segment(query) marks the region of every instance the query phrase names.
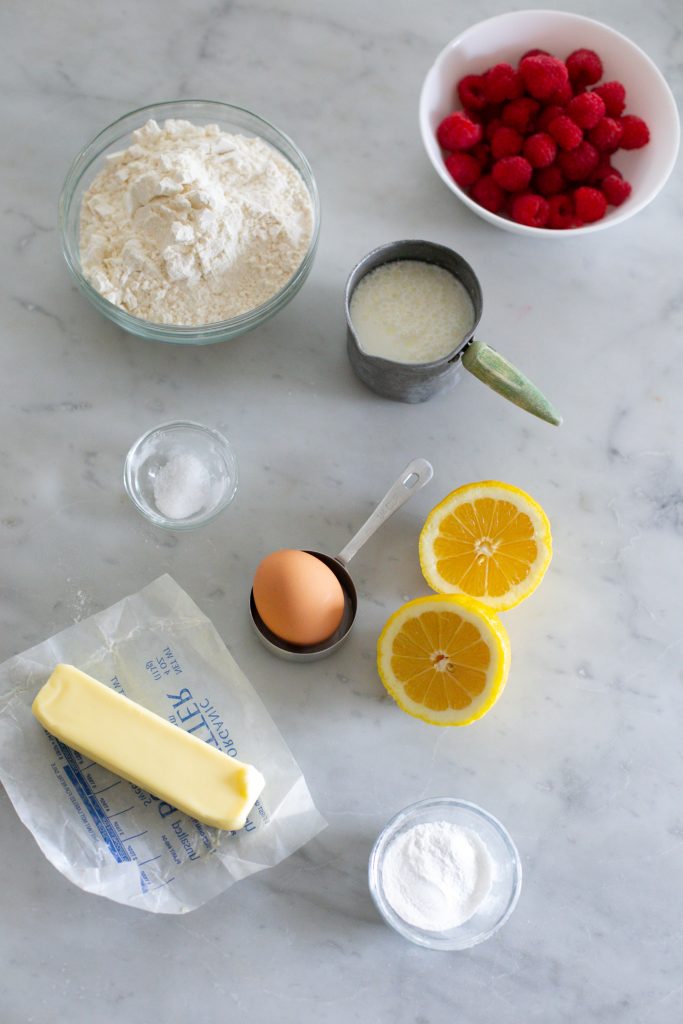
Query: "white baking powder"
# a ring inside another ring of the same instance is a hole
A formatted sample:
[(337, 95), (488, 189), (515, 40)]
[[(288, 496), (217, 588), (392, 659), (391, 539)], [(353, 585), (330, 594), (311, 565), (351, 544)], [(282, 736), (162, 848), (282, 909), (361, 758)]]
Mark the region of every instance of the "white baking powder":
[(173, 456), (160, 468), (154, 480), (153, 490), (155, 503), (159, 512), (168, 519), (175, 520), (185, 519), (204, 509), (211, 499), (212, 485), (210, 474), (200, 459), (190, 453), (182, 453)]
[(427, 931), (445, 931), (456, 927), (472, 917), (489, 892), (493, 869), (490, 855), (482, 840), (471, 830), (446, 821), (437, 821), (416, 825), (398, 834), (391, 842), (383, 859), (382, 874), (382, 887), (387, 900), (397, 914), (407, 923)]
[(80, 226), (81, 269), (89, 281), (106, 299), (138, 317), (161, 324), (202, 325), (230, 318), (259, 306), (279, 291), (301, 264), (313, 233), (313, 206), (305, 183), (291, 163), (261, 139), (225, 133), (216, 125), (195, 125), (185, 120), (167, 120), (162, 127), (153, 120), (134, 132), (132, 146), (108, 156), (105, 168), (96, 176), (82, 199)]

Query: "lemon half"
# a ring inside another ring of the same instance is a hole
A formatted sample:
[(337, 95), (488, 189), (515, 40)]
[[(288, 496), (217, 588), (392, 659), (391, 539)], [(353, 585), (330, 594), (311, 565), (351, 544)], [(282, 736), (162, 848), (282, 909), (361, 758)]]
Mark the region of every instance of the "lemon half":
[(404, 711), (433, 725), (446, 726), (463, 726), (481, 718), (499, 698), (508, 676), (510, 663), (510, 646), (507, 633), (495, 613), (467, 597), (434, 595), (416, 599), (405, 604), (389, 618), (378, 640), (378, 670), (384, 686)]
[(541, 506), (521, 489), (499, 481), (483, 481), (462, 486), (447, 496), (428, 516), (419, 538), (419, 556), (423, 575), (431, 588), (439, 593), (467, 595), (496, 610), (511, 609), (530, 595), (541, 581), (552, 558), (552, 541), (549, 521)]

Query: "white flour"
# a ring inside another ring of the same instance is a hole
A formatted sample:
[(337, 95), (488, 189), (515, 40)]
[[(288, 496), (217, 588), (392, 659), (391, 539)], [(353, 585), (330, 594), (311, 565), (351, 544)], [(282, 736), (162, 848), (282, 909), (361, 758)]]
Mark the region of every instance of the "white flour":
[(138, 317), (157, 323), (199, 325), (227, 319), (259, 306), (279, 291), (298, 268), (307, 250), (313, 230), (313, 211), (310, 195), (300, 175), (286, 159), (262, 140), (224, 133), (215, 125), (197, 126), (183, 120), (167, 120), (162, 127), (152, 120), (133, 133), (133, 143), (125, 150), (112, 154), (83, 197), (80, 225), (81, 266), (87, 279), (106, 299)]
[(489, 892), (492, 878), (492, 862), (486, 846), (474, 831), (443, 821), (417, 825), (400, 833), (390, 844), (383, 859), (382, 886), (386, 898), (397, 914), (407, 923), (427, 931), (448, 931), (472, 917)]

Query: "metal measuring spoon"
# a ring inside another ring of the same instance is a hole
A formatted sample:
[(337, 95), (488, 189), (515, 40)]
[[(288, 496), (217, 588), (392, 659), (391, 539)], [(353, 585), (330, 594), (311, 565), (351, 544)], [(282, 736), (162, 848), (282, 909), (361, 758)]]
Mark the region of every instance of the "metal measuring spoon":
[(393, 513), (397, 511), (408, 499), (430, 481), (433, 475), (433, 467), (426, 459), (418, 458), (409, 463), (366, 521), (336, 557), (315, 551), (306, 551), (322, 561), (334, 573), (342, 588), (344, 595), (344, 611), (341, 623), (335, 632), (324, 643), (308, 646), (298, 646), (281, 639), (266, 626), (257, 610), (252, 589), (250, 596), (250, 610), (252, 622), (260, 640), (272, 653), (290, 661), (313, 661), (327, 656), (337, 650), (348, 637), (356, 616), (358, 600), (354, 583), (346, 566), (366, 542)]

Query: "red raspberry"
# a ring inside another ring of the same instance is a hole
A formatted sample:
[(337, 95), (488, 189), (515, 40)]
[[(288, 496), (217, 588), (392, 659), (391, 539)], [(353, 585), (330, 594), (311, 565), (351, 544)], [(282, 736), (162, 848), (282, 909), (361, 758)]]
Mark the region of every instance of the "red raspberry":
[(443, 149), (453, 151), (469, 149), (482, 139), (483, 133), (481, 125), (477, 124), (466, 114), (462, 112), (458, 112), (449, 115), (441, 121), (437, 129), (437, 140)]
[(592, 91), (603, 99), (606, 109), (606, 114), (608, 117), (617, 118), (623, 113), (625, 107), (626, 93), (624, 86), (619, 81), (610, 81), (597, 86)]
[(468, 111), (478, 111), (483, 110), (487, 103), (487, 99), (484, 89), (484, 76), (470, 75), (466, 75), (458, 82), (457, 89), (458, 95), (463, 107)]
[(513, 192), (523, 191), (529, 184), (533, 168), (527, 160), (519, 156), (509, 156), (501, 159), (494, 163), (491, 174), (495, 182), (506, 191)]
[(469, 152), (478, 162), (482, 171), (486, 170), (491, 161), (491, 154), (490, 147), (484, 142), (480, 142), (473, 147)]
[(530, 130), (535, 115), (540, 108), (540, 104), (535, 100), (528, 97), (523, 97), (512, 101), (503, 106), (501, 114), (502, 121), (506, 126), (511, 127), (524, 134)]
[(504, 193), (500, 186), (496, 183), (491, 175), (485, 175), (478, 179), (472, 187), (470, 195), (478, 204), (493, 213), (498, 213), (503, 206), (504, 200)]
[(478, 119), (484, 128), (492, 119), (500, 119), (502, 104), (487, 104), (486, 106), (482, 111), (472, 115), (473, 119)]
[(601, 155), (595, 168), (591, 174), (591, 183), (596, 182), (600, 182), (609, 175), (615, 175), (621, 178), (622, 176), (621, 172), (611, 164), (610, 156), (606, 154)]
[(599, 159), (598, 151), (588, 142), (584, 140), (574, 151), (561, 153), (558, 157), (558, 164), (562, 172), (568, 181), (575, 182), (583, 182), (592, 174), (597, 166)]
[(502, 126), (495, 131), (491, 137), (491, 151), (492, 155), (496, 160), (506, 156), (511, 156), (519, 154), (522, 150), (523, 140), (522, 135), (514, 129), (504, 126)]
[(456, 152), (447, 157), (445, 161), (445, 165), (452, 177), (459, 186), (463, 188), (467, 188), (476, 182), (481, 174), (481, 168), (479, 162), (472, 156), (468, 153), (460, 152)]
[(620, 119), (622, 131), (619, 147), (626, 150), (631, 150), (640, 148), (644, 146), (649, 142), (650, 136), (650, 131), (645, 121), (638, 117), (633, 115), (626, 115)]
[(584, 186), (577, 189), (574, 194), (574, 201), (577, 217), (581, 220), (588, 223), (592, 223), (604, 217), (607, 206), (607, 202), (603, 193), (596, 189)]
[(499, 63), (490, 68), (484, 75), (484, 88), (488, 103), (501, 103), (507, 100), (511, 100), (521, 97), (524, 91), (522, 80), (519, 74), (509, 63)]
[(614, 206), (619, 206), (630, 196), (632, 189), (631, 184), (616, 174), (611, 174), (604, 177), (601, 183), (601, 187), (607, 201)]
[(548, 132), (557, 142), (561, 149), (568, 151), (575, 149), (581, 142), (583, 138), (583, 132), (567, 115), (563, 114), (555, 118), (548, 126)]
[(503, 192), (503, 204), (502, 208), (500, 212), (502, 216), (507, 216), (505, 217), (511, 218), (511, 214), (512, 202), (514, 198), (517, 193)]
[(549, 199), (549, 210), (547, 226), (554, 229), (566, 229), (573, 226), (574, 216), (574, 207), (570, 196), (565, 193), (554, 195)]
[(565, 112), (564, 108), (556, 104), (551, 104), (542, 109), (536, 120), (536, 129), (542, 131), (547, 131), (549, 124), (556, 117), (564, 114)]
[(564, 107), (570, 102), (574, 94), (570, 82), (566, 81), (562, 86), (555, 90), (550, 98), (550, 102)]
[(503, 124), (502, 120), (498, 117), (493, 117), (484, 127), (484, 137), (486, 141), (490, 142), (495, 133)]
[(527, 138), (524, 143), (523, 154), (533, 168), (545, 168), (551, 165), (555, 159), (557, 152), (557, 146), (552, 137), (545, 133), (540, 132), (532, 135)]
[(585, 92), (574, 97), (567, 106), (566, 113), (580, 128), (587, 130), (595, 127), (606, 113), (606, 108), (603, 99), (595, 92)]
[(528, 93), (536, 99), (549, 100), (555, 92), (563, 87), (568, 79), (567, 69), (561, 61), (554, 57), (547, 55), (538, 55), (524, 58), (520, 63), (519, 70)]
[(512, 219), (516, 222), (524, 225), (539, 228), (545, 227), (548, 221), (549, 209), (549, 202), (541, 196), (533, 193), (525, 193), (521, 195), (515, 195), (512, 201), (511, 210)]
[(536, 48), (534, 48), (525, 52), (520, 59), (520, 62), (528, 57), (537, 56), (550, 56), (549, 52), (544, 50)]
[(549, 167), (540, 169), (534, 174), (533, 183), (536, 191), (545, 196), (551, 196), (560, 192), (566, 187), (566, 180), (559, 167), (556, 164)]
[(623, 132), (622, 126), (620, 122), (610, 117), (604, 117), (598, 123), (588, 134), (588, 138), (592, 145), (601, 152), (606, 153), (614, 152), (619, 146)]
[(603, 67), (600, 57), (593, 51), (589, 49), (578, 49), (570, 54), (565, 62), (570, 80), (575, 89), (582, 89), (599, 81), (603, 73)]

